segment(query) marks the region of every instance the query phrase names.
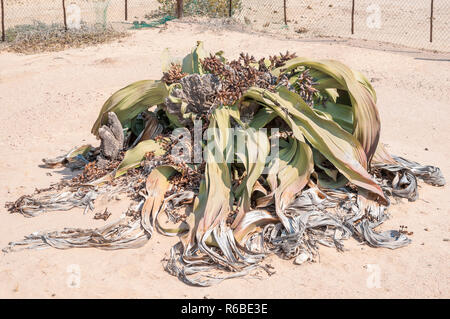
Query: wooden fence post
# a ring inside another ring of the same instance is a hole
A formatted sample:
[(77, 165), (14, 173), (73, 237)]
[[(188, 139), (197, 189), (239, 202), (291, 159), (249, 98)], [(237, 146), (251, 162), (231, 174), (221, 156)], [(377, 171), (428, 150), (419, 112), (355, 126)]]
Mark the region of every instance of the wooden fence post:
[(286, 26), (287, 24), (287, 0), (284, 0), (284, 22)]
[(176, 8), (177, 10), (176, 15), (177, 13), (177, 18), (180, 19), (183, 17), (183, 0), (177, 0), (177, 8)]
[(232, 17), (232, 0), (229, 0), (229, 17)]
[(351, 17), (351, 34), (354, 34), (354, 22), (355, 6), (355, 0), (352, 0), (352, 4)]
[(66, 13), (65, 0), (62, 0), (63, 14), (64, 23), (64, 27), (66, 31), (68, 30), (67, 23)]
[(5, 42), (6, 40), (5, 30), (4, 15), (4, 0), (1, 0), (1, 20), (2, 36), (2, 41)]
[(432, 42), (433, 38), (433, 24), (434, 14), (433, 10), (434, 4), (434, 0), (431, 0), (431, 6), (430, 23), (430, 42)]

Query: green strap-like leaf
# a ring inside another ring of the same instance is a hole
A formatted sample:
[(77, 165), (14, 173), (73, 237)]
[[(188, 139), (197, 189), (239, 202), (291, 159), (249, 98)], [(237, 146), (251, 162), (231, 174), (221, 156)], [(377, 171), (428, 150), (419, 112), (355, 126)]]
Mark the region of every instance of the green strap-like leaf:
[(155, 168), (154, 168), (147, 178), (146, 183), (146, 188), (148, 196), (143, 206), (141, 213), (141, 225), (148, 233), (152, 234), (153, 228), (153, 218), (155, 218), (159, 211), (164, 200), (164, 196), (170, 185), (168, 178), (173, 175), (177, 171), (171, 166), (160, 166)]
[(381, 189), (367, 171), (367, 160), (363, 149), (358, 141), (350, 134), (344, 130), (337, 124), (319, 115), (304, 102), (298, 94), (289, 91), (284, 87), (280, 87), (278, 94), (259, 88), (251, 88), (243, 96), (244, 99), (253, 99), (270, 107), (277, 112), (282, 119), (292, 128), (294, 136), (300, 141), (306, 138), (311, 144), (315, 148), (319, 151), (351, 182), (376, 194), (384, 200), (384, 195)]
[(182, 71), (185, 73), (192, 74), (196, 73), (199, 74), (203, 74), (203, 71), (201, 67), (200, 60), (205, 58), (207, 55), (203, 47), (203, 42), (198, 40), (197, 45), (194, 49), (193, 49), (191, 53), (186, 56), (183, 60), (182, 65)]
[(233, 200), (233, 196), (231, 190), (231, 177), (229, 165), (226, 161), (226, 153), (231, 137), (229, 133), (230, 121), (229, 110), (223, 106), (216, 109), (212, 115), (209, 127), (212, 131), (208, 137), (207, 144), (204, 150), (206, 163), (205, 170), (205, 178), (204, 187), (200, 190), (199, 197), (199, 203), (194, 211), (196, 219), (200, 219), (196, 233), (197, 240), (200, 242), (206, 231), (213, 228), (225, 220), (227, 215), (231, 209)]
[(380, 119), (378, 111), (376, 107), (376, 97), (375, 92), (366, 78), (360, 73), (352, 70), (340, 62), (332, 60), (313, 60), (301, 57), (288, 61), (283, 67), (273, 70), (274, 75), (278, 75), (282, 73), (291, 71), (300, 66), (306, 66), (327, 75), (329, 78), (322, 78), (318, 80), (319, 83), (318, 88), (323, 90), (329, 88), (336, 88), (346, 90), (350, 98), (354, 116), (353, 127), (353, 133), (363, 147), (369, 162), (374, 154), (378, 145), (380, 134)]
[(110, 112), (114, 112), (117, 116), (123, 127), (130, 126), (131, 120), (151, 106), (163, 103), (168, 94), (168, 90), (167, 86), (164, 82), (151, 80), (145, 80), (141, 81), (135, 82), (121, 89), (113, 94), (104, 104), (91, 130), (92, 134), (98, 137), (98, 129), (107, 122), (107, 114)]
[(163, 156), (166, 152), (161, 143), (157, 142), (153, 140), (146, 140), (137, 144), (134, 148), (130, 149), (126, 152), (123, 160), (119, 166), (114, 177), (118, 177), (124, 174), (130, 169), (134, 168), (139, 167), (141, 162), (145, 156), (149, 152), (154, 152), (154, 156)]
[(314, 167), (312, 152), (310, 146), (304, 142), (297, 141), (297, 150), (292, 160), (278, 173), (278, 177), (280, 184), (275, 191), (275, 200), (276, 212), (282, 223), (288, 230), (292, 231), (290, 223), (288, 219), (284, 214), (285, 210), (298, 193), (299, 194), (307, 184)]
[(331, 116), (331, 118), (345, 130), (350, 133), (354, 132), (353, 131), (353, 115), (352, 108), (347, 105), (334, 103), (330, 101), (327, 101), (323, 103), (319, 103), (314, 105), (314, 109), (319, 110)]
[(262, 131), (258, 130), (249, 129), (247, 130), (237, 130), (235, 131), (238, 138), (236, 147), (240, 149), (240, 143), (244, 143), (243, 152), (238, 149), (236, 153), (244, 165), (247, 174), (244, 179), (235, 192), (235, 197), (240, 199), (240, 210), (238, 215), (235, 220), (234, 224), (238, 224), (245, 213), (251, 210), (251, 198), (254, 185), (263, 172), (270, 149), (270, 143), (266, 134)]

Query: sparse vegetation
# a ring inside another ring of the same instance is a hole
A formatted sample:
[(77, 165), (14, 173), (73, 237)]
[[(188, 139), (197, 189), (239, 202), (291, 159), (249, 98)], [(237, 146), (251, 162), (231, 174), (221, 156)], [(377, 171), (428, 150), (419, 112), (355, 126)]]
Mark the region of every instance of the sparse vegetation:
[[(184, 0), (184, 16), (207, 16), (215, 18), (222, 17), (228, 17), (229, 13), (229, 0)], [(158, 0), (160, 7), (147, 16), (147, 18), (152, 18), (166, 14), (175, 15), (176, 9), (176, 1), (170, 0)], [(233, 14), (241, 9), (241, 0), (235, 0), (232, 4), (232, 10)]]
[(63, 24), (47, 24), (35, 21), (31, 24), (19, 25), (13, 27), (6, 30), (6, 43), (5, 48), (14, 52), (27, 54), (50, 51), (59, 51), (71, 47), (78, 47), (90, 45), (94, 45), (112, 41), (127, 36), (127, 32), (120, 32), (108, 26), (89, 26), (83, 23), (80, 29), (70, 29), (66, 31)]

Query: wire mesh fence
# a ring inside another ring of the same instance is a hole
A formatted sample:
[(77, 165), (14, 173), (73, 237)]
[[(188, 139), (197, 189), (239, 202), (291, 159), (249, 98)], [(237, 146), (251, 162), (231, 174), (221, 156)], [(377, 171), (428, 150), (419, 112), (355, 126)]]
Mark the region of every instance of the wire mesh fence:
[(273, 0), (243, 0), (241, 10), (234, 15), (235, 18), (257, 30), (264, 31), (291, 34), (295, 34), (299, 37), (345, 37), (394, 43), (411, 47), (450, 51), (450, 0)]
[[(450, 51), (450, 0), (445, 0), (183, 0), (183, 11), (185, 16), (197, 15), (215, 17), (226, 17), (231, 15), (235, 20), (259, 31), (282, 33), (302, 38), (333, 37), (345, 37), (394, 43), (411, 47), (445, 51)], [(108, 25), (117, 28), (129, 28), (132, 21), (145, 21), (165, 14), (177, 15), (177, 0), (0, 0), (2, 4), (2, 37), (4, 41), (9, 29), (19, 25), (26, 26), (37, 22), (47, 24), (60, 24), (70, 28), (80, 24), (91, 25)]]
[(155, 9), (158, 5), (157, 0), (3, 0), (4, 14), (5, 34), (9, 28), (21, 25), (30, 25), (34, 23), (49, 24), (60, 24), (66, 26), (76, 28), (79, 24), (92, 25), (111, 25), (118, 27), (126, 20), (133, 18), (144, 19), (146, 14)]

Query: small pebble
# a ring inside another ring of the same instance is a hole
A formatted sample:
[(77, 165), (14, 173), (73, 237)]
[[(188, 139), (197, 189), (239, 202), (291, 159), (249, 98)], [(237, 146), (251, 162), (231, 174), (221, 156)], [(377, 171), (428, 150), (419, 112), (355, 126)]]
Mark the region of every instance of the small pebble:
[(446, 238), (445, 238), (442, 240), (447, 242), (450, 241), (450, 239)]
[(294, 264), (300, 265), (309, 260), (310, 259), (309, 255), (305, 253), (302, 253), (296, 257), (294, 261)]

